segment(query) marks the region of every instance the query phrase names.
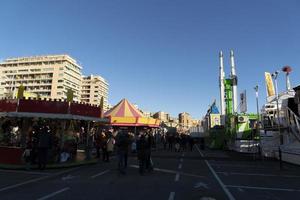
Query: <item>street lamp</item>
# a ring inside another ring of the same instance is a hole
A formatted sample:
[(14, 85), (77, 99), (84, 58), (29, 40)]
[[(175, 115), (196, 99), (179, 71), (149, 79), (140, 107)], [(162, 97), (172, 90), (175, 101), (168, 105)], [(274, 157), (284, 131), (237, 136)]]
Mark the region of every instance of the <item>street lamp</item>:
[(256, 130), (256, 134), (259, 138), (258, 153), (260, 155), (261, 155), (260, 146), (261, 145), (260, 142), (260, 138), (261, 140), (260, 135), (260, 129), (259, 131), (260, 125), (260, 119), (259, 110), (258, 95), (258, 90), (259, 88), (257, 84), (254, 88), (256, 96), (256, 101), (257, 117), (257, 121)]
[(276, 72), (272, 73), (272, 78), (274, 79), (275, 85), (276, 102), (277, 106), (277, 122), (278, 128), (280, 139), (280, 145), (284, 144), (283, 143), (283, 137), (281, 133), (280, 124), (280, 116), (279, 103), (279, 99), (278, 88), (277, 79), (279, 72), (280, 71), (274, 71)]
[(281, 132), (280, 125), (280, 121), (279, 100), (278, 90), (277, 79), (279, 72), (280, 71), (274, 71), (276, 72), (272, 73), (272, 78), (274, 79), (275, 83), (276, 102), (277, 104), (277, 115), (278, 125), (278, 129), (280, 140), (280, 144), (278, 150), (279, 150), (278, 154), (279, 152), (279, 159), (280, 171), (282, 168), (282, 158), (281, 145), (283, 145), (283, 136)]

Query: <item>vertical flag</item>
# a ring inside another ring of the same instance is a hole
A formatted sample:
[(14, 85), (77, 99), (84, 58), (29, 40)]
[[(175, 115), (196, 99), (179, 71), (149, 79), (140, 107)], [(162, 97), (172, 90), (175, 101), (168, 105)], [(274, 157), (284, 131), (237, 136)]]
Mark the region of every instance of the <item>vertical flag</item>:
[(245, 90), (241, 93), (240, 94), (240, 110), (242, 113), (246, 113), (247, 111), (247, 103), (246, 94), (246, 90)]
[(104, 99), (102, 95), (100, 102), (100, 118), (103, 118), (104, 113), (103, 115), (104, 109)]
[(275, 91), (273, 81), (270, 73), (269, 72), (265, 72), (265, 79), (267, 92), (268, 98), (269, 96), (273, 96), (275, 95)]

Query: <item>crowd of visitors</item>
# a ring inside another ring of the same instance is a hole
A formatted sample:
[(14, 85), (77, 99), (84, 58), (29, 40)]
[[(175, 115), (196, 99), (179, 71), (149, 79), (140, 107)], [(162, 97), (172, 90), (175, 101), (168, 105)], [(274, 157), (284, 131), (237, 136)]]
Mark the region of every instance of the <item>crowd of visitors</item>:
[[(195, 142), (193, 138), (186, 134), (172, 133), (143, 128), (142, 129), (134, 130), (123, 127), (114, 129), (106, 127), (92, 127), (87, 132), (87, 127), (80, 124), (73, 125), (70, 123), (66, 126), (68, 130), (52, 122), (39, 121), (31, 124), (26, 138), (26, 146), (23, 155), (23, 159), (27, 169), (30, 169), (30, 166), (37, 165), (40, 170), (46, 169), (46, 164), (50, 162), (55, 163), (61, 163), (75, 160), (78, 148), (85, 149), (87, 154), (105, 162), (109, 162), (112, 154), (115, 153), (118, 160), (118, 169), (120, 174), (126, 174), (126, 170), (128, 163), (128, 155), (131, 153), (137, 157), (139, 164), (139, 172), (142, 176), (146, 172), (151, 172), (154, 166), (151, 156), (151, 151), (157, 147), (157, 143), (161, 143), (164, 150), (179, 152), (188, 150), (192, 151)], [(21, 146), (20, 123), (7, 121), (7, 123), (2, 123), (2, 138), (0, 138), (0, 145), (17, 146)]]

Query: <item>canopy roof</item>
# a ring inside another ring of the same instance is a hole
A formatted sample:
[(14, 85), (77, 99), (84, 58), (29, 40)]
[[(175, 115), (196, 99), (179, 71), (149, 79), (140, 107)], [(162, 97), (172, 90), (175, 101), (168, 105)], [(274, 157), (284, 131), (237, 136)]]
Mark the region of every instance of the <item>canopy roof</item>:
[(144, 117), (142, 113), (137, 109), (126, 99), (122, 99), (118, 104), (104, 114), (105, 117)]
[(160, 120), (152, 118), (146, 117), (126, 99), (122, 99), (118, 104), (104, 114), (105, 117), (109, 118), (110, 122), (111, 125), (116, 126), (140, 126), (155, 127), (159, 127), (160, 121)]

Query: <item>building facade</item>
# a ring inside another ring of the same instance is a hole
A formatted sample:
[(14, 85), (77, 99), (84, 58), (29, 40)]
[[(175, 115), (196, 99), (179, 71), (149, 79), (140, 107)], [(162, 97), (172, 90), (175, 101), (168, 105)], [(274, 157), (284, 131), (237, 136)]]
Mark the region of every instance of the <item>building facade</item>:
[(103, 77), (99, 76), (89, 75), (91, 76), (84, 76), (82, 77), (81, 94), (81, 102), (89, 103), (92, 104), (96, 105), (100, 105), (101, 99), (102, 96), (104, 100), (104, 110), (107, 110), (108, 106), (108, 91), (109, 85), (108, 83)]
[(76, 61), (76, 60), (67, 55), (48, 55), (46, 56), (39, 56), (27, 57), (11, 58), (4, 60), (4, 62), (0, 63), (1, 84), (0, 91), (0, 97), (10, 97), (17, 90), (20, 85), (24, 86), (26, 91), (32, 93), (37, 94), (37, 96), (43, 98), (62, 99), (66, 99), (68, 89), (73, 90), (73, 101), (80, 101), (81, 95), (81, 72), (82, 68)]
[(153, 114), (153, 118), (158, 119), (162, 122), (169, 122), (170, 116), (168, 113), (162, 111), (158, 111), (160, 112), (157, 112)]
[(192, 119), (189, 113), (185, 112), (181, 113), (180, 112), (178, 116), (179, 122), (179, 126), (183, 128), (187, 129), (192, 126)]

